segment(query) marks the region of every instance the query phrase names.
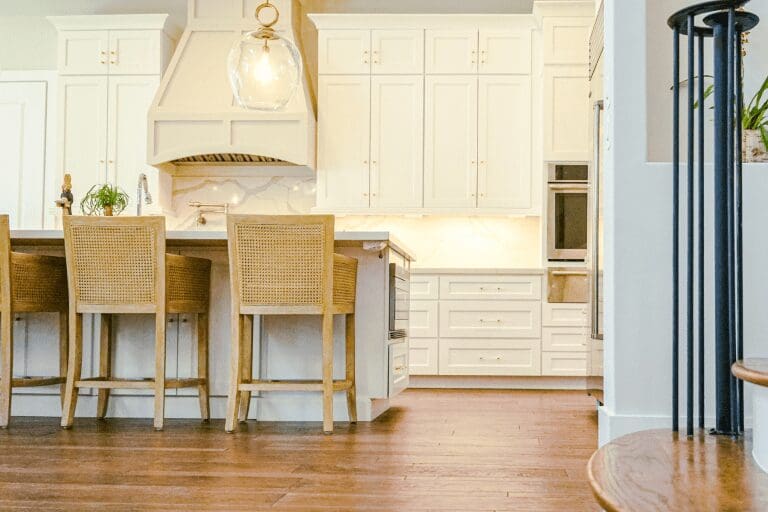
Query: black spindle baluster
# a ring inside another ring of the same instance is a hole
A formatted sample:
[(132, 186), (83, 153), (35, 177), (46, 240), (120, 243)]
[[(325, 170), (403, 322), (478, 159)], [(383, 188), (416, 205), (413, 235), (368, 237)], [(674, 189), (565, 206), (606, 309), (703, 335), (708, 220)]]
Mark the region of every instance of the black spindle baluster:
[(695, 87), (694, 76), (695, 60), (694, 56), (695, 38), (694, 17), (691, 13), (687, 19), (688, 64), (687, 141), (687, 234), (686, 257), (687, 268), (686, 277), (686, 366), (686, 399), (686, 431), (689, 436), (693, 435), (693, 421), (694, 413), (693, 409), (694, 377), (694, 323), (693, 319), (694, 307), (693, 303), (694, 297), (694, 136), (694, 91)]
[[(736, 71), (735, 76), (739, 81), (739, 85), (736, 89), (736, 133), (735, 206), (736, 224), (735, 243), (736, 259), (736, 276), (735, 289), (737, 309), (736, 319), (737, 345), (737, 359), (743, 359), (743, 337), (744, 333), (743, 318), (743, 261), (742, 226), (743, 222), (742, 211), (743, 188), (742, 147), (743, 87), (742, 75), (743, 71), (741, 29), (737, 26), (735, 55)], [(738, 432), (744, 432), (744, 380), (738, 380)]]
[(699, 415), (698, 426), (703, 429), (705, 425), (705, 345), (704, 308), (705, 304), (704, 273), (704, 187), (704, 120), (705, 116), (704, 97), (705, 90), (704, 83), (704, 35), (698, 35), (698, 73), (699, 77), (698, 84), (698, 163), (698, 411)]
[(672, 279), (673, 293), (672, 374), (673, 385), (672, 394), (672, 429), (676, 432), (679, 428), (679, 296), (679, 160), (679, 50), (680, 36), (679, 27), (675, 27), (673, 31), (673, 163), (673, 195), (672, 200), (673, 214), (672, 218), (673, 226), (673, 260)]

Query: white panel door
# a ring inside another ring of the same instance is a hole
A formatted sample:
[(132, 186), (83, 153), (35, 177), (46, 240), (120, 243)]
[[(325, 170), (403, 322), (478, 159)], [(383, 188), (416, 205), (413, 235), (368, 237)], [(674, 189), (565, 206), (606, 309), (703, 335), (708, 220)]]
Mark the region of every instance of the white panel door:
[(60, 32), (58, 40), (58, 65), (59, 73), (63, 75), (90, 75), (107, 74), (109, 66), (109, 31), (68, 31)]
[(107, 143), (108, 78), (104, 76), (84, 76), (82, 77), (65, 77), (60, 81), (59, 102), (59, 163), (60, 174), (68, 173), (72, 175), (73, 191), (76, 203), (75, 212), (79, 211), (78, 203), (92, 186), (107, 181), (106, 163)]
[(531, 32), (527, 30), (510, 31), (498, 30), (480, 30), (479, 35), (479, 74), (531, 74)]
[(370, 138), (370, 76), (321, 76), (319, 80), (318, 159), (318, 196), (319, 206), (333, 208), (357, 208), (369, 206), (369, 160)]
[(438, 344), (438, 339), (411, 339), (409, 342), (409, 370), (410, 375), (438, 375), (438, 359), (439, 355)]
[(542, 28), (543, 36), (543, 58), (545, 64), (585, 64), (589, 62), (589, 38), (593, 20), (587, 17), (545, 17)]
[(158, 76), (109, 76), (108, 108), (108, 146), (107, 159), (108, 181), (117, 185), (133, 198), (139, 174), (144, 173), (153, 178), (150, 188), (151, 194), (157, 190), (157, 170), (147, 164), (146, 142), (147, 138), (147, 113), (159, 83)]
[(371, 35), (369, 30), (349, 30), (340, 29), (336, 30), (320, 30), (318, 37), (318, 74), (369, 74), (371, 67)]
[(589, 102), (589, 89), (588, 70), (586, 65), (574, 66), (544, 66), (544, 160), (590, 160), (590, 152), (591, 114)]
[(410, 338), (438, 338), (438, 301), (426, 300), (411, 300), (409, 304), (409, 334)]
[(371, 36), (372, 46), (372, 74), (422, 74), (424, 70), (424, 32), (420, 30), (373, 30)]
[(531, 209), (533, 202), (532, 193), (531, 142), (531, 96), (529, 76), (499, 75), (495, 76), (479, 76), (479, 87), (478, 139), (479, 143), (478, 190), (478, 206), (522, 210)]
[(425, 69), (427, 74), (472, 74), (478, 71), (478, 32), (474, 30), (429, 30), (425, 30)]
[(0, 174), (4, 180), (0, 189), (0, 213), (9, 214), (12, 228), (43, 229), (44, 203), (46, 111), (47, 84), (43, 82), (31, 81), (29, 82), (0, 82)]
[(424, 207), (457, 207), (472, 208), (476, 206), (477, 176), (477, 76), (428, 76), (426, 80), (425, 109), (425, 153), (424, 176), (425, 189)]
[(423, 76), (395, 75), (393, 76), (373, 76), (371, 85), (371, 206), (381, 208), (404, 207), (421, 207), (423, 199)]
[(125, 75), (131, 74), (135, 75), (146, 74), (162, 74), (161, 52), (160, 47), (162, 33), (158, 31), (134, 30), (115, 30), (109, 32), (109, 73)]

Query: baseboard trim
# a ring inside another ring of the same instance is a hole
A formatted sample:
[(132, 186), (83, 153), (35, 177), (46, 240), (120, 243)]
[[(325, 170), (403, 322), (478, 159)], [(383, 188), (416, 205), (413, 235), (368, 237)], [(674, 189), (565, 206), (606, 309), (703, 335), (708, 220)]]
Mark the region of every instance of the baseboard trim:
[(440, 376), (410, 375), (409, 388), (438, 389), (454, 388), (467, 389), (502, 389), (561, 390), (586, 390), (586, 377), (545, 377), (537, 376), (533, 377), (517, 376)]

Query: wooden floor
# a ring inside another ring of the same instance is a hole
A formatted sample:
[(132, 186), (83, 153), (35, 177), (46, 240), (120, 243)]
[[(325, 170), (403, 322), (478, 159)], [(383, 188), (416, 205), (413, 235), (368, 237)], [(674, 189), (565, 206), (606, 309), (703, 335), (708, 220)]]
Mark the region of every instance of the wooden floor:
[(397, 398), (392, 409), (375, 422), (350, 426), (339, 422), (334, 436), (323, 436), (320, 424), (250, 423), (233, 436), (223, 433), (223, 422), (167, 421), (164, 432), (153, 432), (150, 420), (76, 420), (73, 430), (59, 430), (57, 419), (15, 418), (9, 430), (0, 432), (0, 510), (283, 510), (492, 511), (564, 511), (597, 510), (587, 479), (586, 464), (596, 445), (596, 417), (594, 401), (581, 392), (543, 391), (409, 390)]

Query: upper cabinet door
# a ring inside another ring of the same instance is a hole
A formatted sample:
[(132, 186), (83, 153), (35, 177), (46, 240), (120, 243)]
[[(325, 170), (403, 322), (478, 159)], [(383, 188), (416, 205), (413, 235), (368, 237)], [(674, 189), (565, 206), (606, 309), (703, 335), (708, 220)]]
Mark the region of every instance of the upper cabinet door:
[(162, 74), (162, 70), (160, 43), (161, 32), (157, 31), (127, 30), (112, 30), (109, 35), (109, 73), (125, 75), (156, 74)]
[(58, 37), (58, 68), (61, 75), (94, 75), (107, 74), (109, 65), (109, 31), (61, 31)]
[(593, 19), (584, 17), (545, 17), (543, 23), (543, 56), (544, 64), (589, 64), (589, 37)]
[(318, 190), (317, 195), (320, 208), (360, 208), (369, 206), (369, 160), (370, 138), (370, 76), (320, 76), (318, 92)]
[(401, 76), (376, 76), (372, 78), (371, 125), (371, 206), (380, 208), (403, 207), (422, 207), (423, 161), (423, 76)]
[(526, 210), (532, 208), (531, 159), (531, 103), (530, 76), (519, 76), (502, 75), (498, 76), (480, 76), (479, 81), (479, 108), (478, 133), (479, 147), (478, 206), (482, 207)]
[(369, 74), (371, 69), (371, 34), (369, 30), (355, 30), (336, 29), (332, 30), (320, 30), (318, 38), (318, 74)]
[(424, 34), (422, 30), (372, 30), (372, 74), (422, 74), (424, 69), (423, 59), (424, 49)]
[(480, 30), (479, 35), (479, 72), (485, 74), (531, 74), (531, 31), (494, 31)]
[(425, 192), (424, 207), (455, 207), (472, 208), (476, 206), (477, 172), (477, 76), (427, 76), (426, 80), (425, 131), (425, 161), (424, 172)]
[(58, 105), (60, 176), (67, 172), (72, 175), (73, 189), (77, 197), (82, 198), (93, 185), (104, 183), (108, 179), (106, 171), (108, 76), (79, 76), (62, 78), (59, 87), (59, 101)]
[[(126, 191), (134, 191), (139, 174), (144, 173), (153, 178), (157, 176), (157, 171), (146, 163), (147, 113), (159, 83), (158, 76), (109, 76), (108, 101), (108, 147), (107, 158), (108, 180)], [(156, 190), (157, 180), (153, 179), (150, 188), (151, 192)]]
[(478, 32), (474, 30), (426, 30), (425, 35), (425, 66), (427, 74), (472, 74), (477, 72), (479, 56), (478, 47)]
[(585, 161), (590, 159), (591, 115), (589, 100), (589, 82), (587, 64), (571, 66), (545, 66), (543, 75), (544, 135), (544, 160), (568, 160)]

